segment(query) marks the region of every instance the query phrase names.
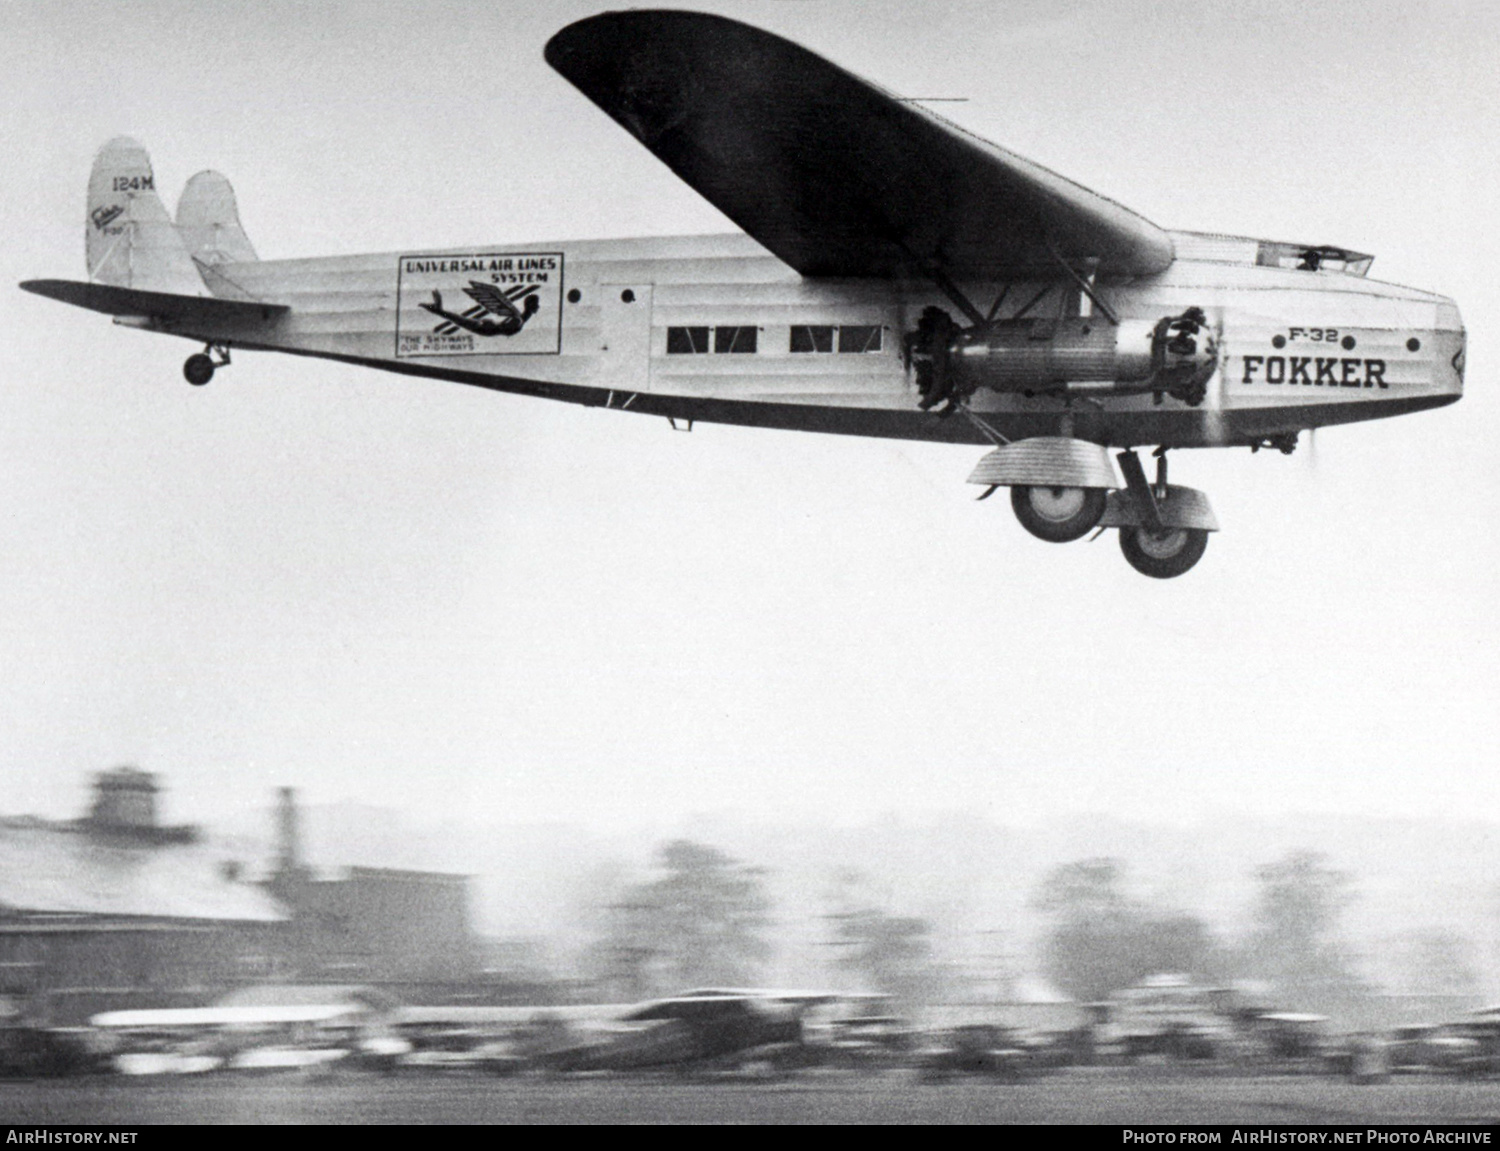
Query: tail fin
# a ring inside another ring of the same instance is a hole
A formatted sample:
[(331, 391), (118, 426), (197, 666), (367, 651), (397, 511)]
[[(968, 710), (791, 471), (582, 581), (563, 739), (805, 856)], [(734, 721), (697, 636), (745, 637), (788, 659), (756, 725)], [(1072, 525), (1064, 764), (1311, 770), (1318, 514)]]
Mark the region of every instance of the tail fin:
[(198, 297), (208, 294), (187, 248), (157, 194), (148, 154), (138, 142), (121, 136), (104, 145), (96, 156), (89, 184), (86, 229), (86, 256), (90, 280), (112, 286)]
[(254, 262), (258, 258), (239, 220), (235, 195), (230, 182), (222, 175), (213, 171), (203, 171), (193, 176), (184, 189), (177, 205), (176, 226), (193, 258), (205, 264)]

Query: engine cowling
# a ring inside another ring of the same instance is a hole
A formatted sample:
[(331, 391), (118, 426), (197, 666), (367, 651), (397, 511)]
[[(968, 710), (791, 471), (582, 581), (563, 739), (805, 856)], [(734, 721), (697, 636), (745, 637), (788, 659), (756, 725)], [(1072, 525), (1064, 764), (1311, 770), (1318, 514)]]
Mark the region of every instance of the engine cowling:
[(954, 374), (956, 390), (966, 394), (982, 387), (1004, 392), (1160, 392), (1196, 405), (1204, 398), (1206, 384), (1217, 366), (1217, 341), (1202, 310), (1193, 308), (1179, 315), (1152, 320), (1124, 320), (1117, 324), (1098, 316), (1057, 319), (1032, 318), (1000, 321), (959, 332), (949, 346), (949, 370)]

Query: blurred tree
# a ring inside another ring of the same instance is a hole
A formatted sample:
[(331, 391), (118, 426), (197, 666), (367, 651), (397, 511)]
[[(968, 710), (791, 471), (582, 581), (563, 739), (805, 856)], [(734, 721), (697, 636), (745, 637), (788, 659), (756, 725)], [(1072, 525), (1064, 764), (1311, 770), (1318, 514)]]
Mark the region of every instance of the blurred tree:
[(834, 926), (835, 938), (829, 941), (840, 953), (834, 965), (859, 976), (864, 989), (890, 995), (898, 1012), (906, 1012), (939, 999), (948, 988), (947, 976), (934, 956), (931, 923), (924, 918), (892, 915), (883, 908), (890, 898), (889, 890), (876, 890), (869, 877), (856, 869), (842, 869), (834, 873), (832, 887), (826, 896), (834, 909), (827, 917)]
[(1351, 901), (1349, 876), (1328, 866), (1324, 855), (1303, 849), (1257, 869), (1255, 874), (1259, 887), (1249, 951), (1259, 973), (1268, 977), (1321, 978), (1343, 971), (1344, 955), (1336, 937), (1339, 917)]
[(1248, 972), (1270, 982), (1282, 997), (1291, 999), (1295, 1006), (1327, 1008), (1330, 1003), (1365, 994), (1365, 988), (1353, 972), (1352, 958), (1338, 934), (1339, 918), (1353, 898), (1350, 876), (1331, 867), (1322, 853), (1298, 849), (1278, 861), (1258, 868), (1255, 875), (1260, 887), (1253, 915), (1253, 929), (1245, 947), (1243, 963)]
[(770, 899), (765, 894), (761, 870), (742, 864), (716, 848), (678, 839), (658, 849), (659, 878), (627, 887), (609, 909), (606, 933), (589, 955), (599, 981), (630, 1000), (708, 985), (752, 985), (771, 950), (763, 935), (769, 924)]
[(1080, 915), (1115, 915), (1128, 905), (1122, 886), (1122, 864), (1113, 858), (1095, 858), (1060, 865), (1048, 873), (1033, 901), (1038, 910), (1051, 914)]
[(1099, 1001), (1156, 973), (1177, 973), (1202, 978), (1218, 977), (1222, 965), (1220, 953), (1205, 923), (1186, 913), (1155, 911), (1130, 898), (1125, 890), (1123, 865), (1116, 859), (1096, 858), (1060, 865), (1046, 875), (1032, 904), (1053, 920), (1044, 947), (1044, 971), (1057, 987), (1080, 1001)]
[(934, 960), (931, 940), (932, 926), (927, 920), (916, 917), (894, 916), (876, 908), (864, 907), (830, 916), (837, 925), (838, 938), (835, 942), (845, 950), (837, 961), (838, 966), (858, 973), (866, 979), (871, 990), (888, 994), (904, 1009), (933, 1001), (944, 987), (943, 974)]

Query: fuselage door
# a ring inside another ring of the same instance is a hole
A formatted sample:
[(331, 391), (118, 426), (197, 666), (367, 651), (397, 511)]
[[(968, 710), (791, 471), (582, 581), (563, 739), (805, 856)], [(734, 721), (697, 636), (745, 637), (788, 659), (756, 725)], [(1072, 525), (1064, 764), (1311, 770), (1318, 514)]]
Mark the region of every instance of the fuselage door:
[(653, 285), (647, 284), (601, 284), (598, 357), (593, 384), (623, 391), (646, 392), (650, 390), (650, 374)]

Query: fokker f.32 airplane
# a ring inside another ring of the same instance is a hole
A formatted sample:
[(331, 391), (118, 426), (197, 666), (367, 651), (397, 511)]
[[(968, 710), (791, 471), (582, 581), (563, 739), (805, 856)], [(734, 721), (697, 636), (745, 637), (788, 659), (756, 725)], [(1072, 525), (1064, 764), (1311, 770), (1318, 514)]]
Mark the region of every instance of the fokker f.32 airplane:
[[(190, 383), (204, 385), (235, 349), (276, 350), (582, 404), (695, 421), (992, 445), (968, 479), (990, 493), (1007, 485), (1019, 522), (1040, 539), (1062, 542), (1115, 526), (1128, 562), (1150, 577), (1176, 577), (1197, 562), (1217, 522), (1203, 493), (1166, 482), (1167, 449), (1227, 445), (1294, 449), (1301, 430), (1438, 408), (1462, 395), (1465, 337), (1457, 307), (1444, 296), (1366, 279), (1372, 257), (1333, 246), (1164, 230), (1124, 207), (969, 133), (779, 37), (721, 17), (676, 11), (631, 11), (598, 15), (563, 28), (545, 48), (547, 62), (747, 233), (724, 236), (526, 243), (321, 259), (257, 261), (224, 177), (202, 172), (187, 184), (173, 221), (158, 198), (146, 152), (124, 138), (101, 149), (89, 184), (86, 282), (31, 280), (28, 290), (206, 344), (183, 368)], [(1149, 480), (1134, 449), (1156, 444), (1157, 473)]]

